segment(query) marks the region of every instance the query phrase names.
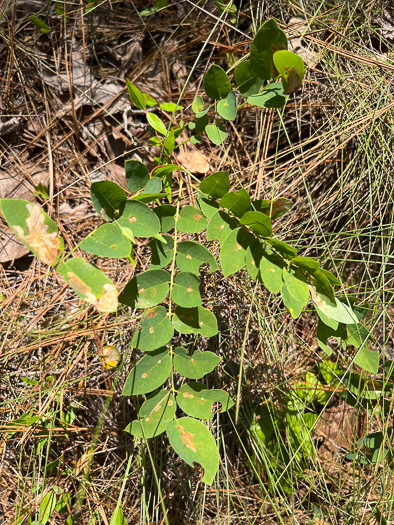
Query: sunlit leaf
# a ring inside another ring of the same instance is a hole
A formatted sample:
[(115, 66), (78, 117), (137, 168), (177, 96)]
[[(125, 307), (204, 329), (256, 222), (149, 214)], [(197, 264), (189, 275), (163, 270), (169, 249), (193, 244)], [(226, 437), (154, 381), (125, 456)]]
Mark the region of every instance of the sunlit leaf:
[(273, 19), (269, 19), (264, 23), (255, 36), (252, 43), (250, 53), (250, 67), (254, 75), (264, 80), (268, 80), (276, 77), (277, 76), (273, 61), (273, 56), (275, 52), (287, 49), (287, 39), (285, 34), (278, 26), (277, 22)]
[(215, 258), (204, 245), (191, 241), (183, 241), (178, 246), (178, 254), (176, 259), (176, 263), (180, 271), (185, 272), (191, 272), (198, 276), (200, 272), (201, 265), (206, 263), (210, 265), (210, 269), (209, 273), (212, 273), (218, 270), (218, 266)]
[(135, 420), (124, 429), (135, 437), (144, 438), (150, 438), (158, 436), (165, 431), (169, 422), (174, 419), (176, 410), (176, 404), (175, 399), (172, 393), (165, 390), (162, 390), (150, 396), (141, 407), (139, 414), (139, 420)]
[(172, 321), (174, 327), (179, 333), (186, 334), (199, 334), (205, 337), (212, 337), (218, 334), (218, 329), (217, 320), (214, 314), (201, 306), (193, 308), (185, 308), (178, 306), (175, 311)]
[(207, 218), (203, 215), (199, 209), (193, 206), (184, 206), (181, 211), (179, 218), (177, 222), (177, 229), (184, 233), (197, 233), (201, 231), (207, 227), (208, 223)]
[[(213, 417), (216, 412), (224, 412), (230, 409), (234, 404), (226, 391), (217, 389), (212, 390), (208, 390), (206, 386), (200, 382), (186, 383), (180, 388), (177, 397), (177, 402), (179, 406), (187, 415), (201, 419), (209, 419)], [(216, 406), (216, 411), (211, 409)]]
[(186, 350), (182, 347), (177, 347), (174, 352), (174, 366), (177, 372), (188, 379), (199, 379), (214, 370), (220, 361), (220, 358), (214, 353), (207, 351), (203, 352), (199, 350), (194, 351), (192, 356), (188, 356)]
[(205, 75), (204, 80), (204, 89), (208, 97), (215, 100), (221, 99), (227, 96), (231, 89), (231, 85), (228, 77), (224, 70), (220, 66), (213, 64), (209, 69)]
[(131, 252), (131, 242), (123, 236), (121, 230), (115, 224), (107, 223), (109, 224), (104, 224), (97, 229), (80, 243), (80, 248), (85, 251), (92, 254), (103, 257), (116, 258), (124, 258), (130, 256)]
[(153, 213), (149, 207), (142, 203), (128, 199), (125, 204), (124, 209), (121, 216), (117, 219), (117, 223), (123, 228), (131, 230), (132, 234), (137, 237), (155, 237), (160, 231), (160, 223), (158, 217)]
[(131, 344), (136, 348), (138, 348), (144, 351), (152, 351), (167, 344), (172, 338), (174, 333), (174, 329), (172, 324), (168, 318), (166, 309), (162, 306), (158, 306), (145, 313), (141, 323), (141, 327), (134, 334)]
[(194, 273), (186, 272), (181, 272), (176, 275), (174, 285), (171, 296), (172, 300), (178, 305), (182, 307), (189, 308), (200, 306), (202, 302), (199, 290), (200, 282), (198, 278)]
[(170, 275), (166, 270), (156, 269), (152, 269), (134, 276), (125, 287), (119, 296), (119, 302), (133, 308), (151, 308), (164, 301), (169, 292)]
[(195, 462), (201, 465), (204, 469), (204, 474), (202, 481), (208, 485), (212, 484), (219, 467), (219, 454), (214, 437), (202, 422), (188, 417), (173, 420), (168, 423), (166, 432), (171, 445), (179, 456), (188, 464), (193, 467)]
[(130, 372), (123, 387), (122, 395), (127, 396), (145, 394), (149, 393), (160, 387), (168, 378), (172, 369), (171, 357), (167, 348), (163, 347), (153, 351), (143, 357)]
[(92, 202), (96, 210), (103, 219), (107, 221), (115, 218), (122, 210), (127, 198), (125, 191), (115, 183), (110, 181), (101, 181), (99, 182), (94, 182), (91, 186), (91, 190), (90, 190)]

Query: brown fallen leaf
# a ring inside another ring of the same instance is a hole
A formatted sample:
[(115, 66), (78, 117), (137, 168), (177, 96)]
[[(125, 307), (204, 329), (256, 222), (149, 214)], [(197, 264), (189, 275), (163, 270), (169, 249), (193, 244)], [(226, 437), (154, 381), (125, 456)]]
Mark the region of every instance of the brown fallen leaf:
[(208, 172), (210, 168), (210, 165), (204, 155), (197, 151), (186, 151), (183, 153), (178, 153), (177, 158), (178, 162), (182, 165), (189, 171), (193, 173), (197, 173), (204, 174)]

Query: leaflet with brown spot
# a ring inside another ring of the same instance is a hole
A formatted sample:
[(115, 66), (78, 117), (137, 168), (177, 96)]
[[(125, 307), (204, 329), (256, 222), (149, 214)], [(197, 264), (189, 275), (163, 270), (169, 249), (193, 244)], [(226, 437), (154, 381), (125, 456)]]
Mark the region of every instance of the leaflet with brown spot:
[(57, 232), (48, 233), (48, 225), (45, 224), (45, 215), (38, 206), (28, 203), (26, 207), (30, 215), (26, 220), (26, 224), (28, 233), (26, 236), (22, 227), (17, 225), (13, 226), (13, 228), (21, 240), (25, 242), (37, 255), (38, 259), (46, 264), (51, 265), (56, 263), (57, 258), (61, 252), (62, 242)]
[(116, 289), (112, 284), (108, 283), (104, 284), (104, 291), (101, 295), (96, 297), (92, 292), (90, 287), (84, 282), (73, 272), (68, 272), (67, 276), (70, 286), (83, 296), (85, 301), (95, 306), (99, 312), (108, 313), (116, 311), (118, 304), (118, 294)]

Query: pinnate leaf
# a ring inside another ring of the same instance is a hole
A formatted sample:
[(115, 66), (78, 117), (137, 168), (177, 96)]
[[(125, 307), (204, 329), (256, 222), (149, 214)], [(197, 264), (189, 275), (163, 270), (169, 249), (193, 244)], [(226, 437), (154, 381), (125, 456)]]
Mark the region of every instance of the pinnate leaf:
[(193, 356), (188, 356), (186, 350), (182, 347), (178, 347), (175, 349), (174, 362), (174, 366), (177, 372), (188, 379), (199, 379), (214, 370), (220, 361), (220, 358), (212, 352), (207, 351), (203, 352), (199, 350), (194, 351)]
[(208, 485), (212, 484), (219, 467), (219, 454), (214, 437), (202, 422), (188, 417), (173, 420), (168, 423), (166, 432), (171, 445), (179, 456), (189, 465), (193, 467), (195, 462), (201, 465), (204, 469), (204, 474), (202, 481)]
[(129, 374), (123, 388), (122, 395), (126, 396), (146, 394), (155, 390), (161, 386), (168, 378), (172, 369), (171, 357), (167, 349), (163, 347), (147, 354), (139, 361)]

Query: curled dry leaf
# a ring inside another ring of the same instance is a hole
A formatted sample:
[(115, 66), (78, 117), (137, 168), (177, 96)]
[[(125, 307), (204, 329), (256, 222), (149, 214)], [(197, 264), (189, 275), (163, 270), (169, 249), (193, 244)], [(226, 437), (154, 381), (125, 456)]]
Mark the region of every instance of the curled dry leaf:
[(48, 225), (45, 224), (45, 215), (38, 206), (31, 204), (27, 204), (26, 207), (30, 215), (26, 220), (27, 231), (28, 233), (26, 236), (22, 227), (18, 225), (14, 225), (13, 228), (19, 238), (29, 246), (37, 255), (40, 260), (46, 264), (51, 265), (55, 263), (59, 254), (61, 253), (62, 243), (60, 238), (57, 232), (48, 233)]
[(177, 155), (177, 161), (182, 165), (189, 171), (193, 173), (197, 173), (204, 174), (208, 172), (210, 168), (210, 165), (206, 158), (200, 152), (196, 151), (188, 152), (190, 151), (186, 151)]
[(70, 286), (83, 296), (84, 300), (90, 304), (94, 305), (99, 312), (108, 313), (116, 311), (118, 304), (118, 294), (116, 288), (111, 284), (107, 283), (103, 285), (104, 291), (101, 295), (96, 297), (92, 292), (90, 287), (80, 279), (77, 275), (72, 272), (68, 272), (67, 275)]

